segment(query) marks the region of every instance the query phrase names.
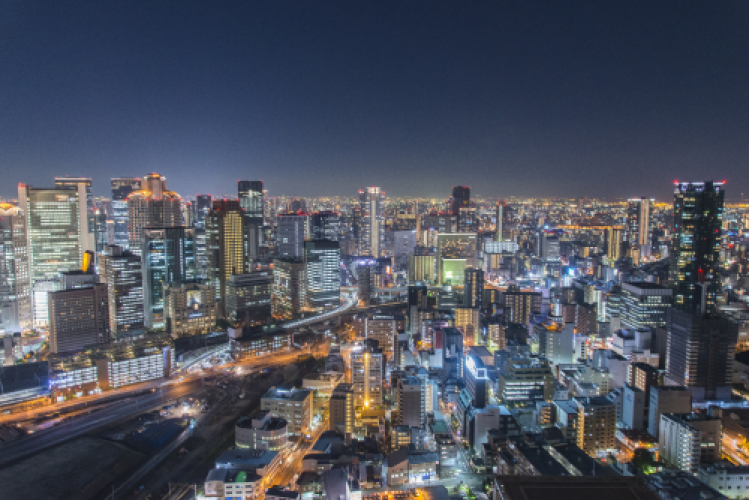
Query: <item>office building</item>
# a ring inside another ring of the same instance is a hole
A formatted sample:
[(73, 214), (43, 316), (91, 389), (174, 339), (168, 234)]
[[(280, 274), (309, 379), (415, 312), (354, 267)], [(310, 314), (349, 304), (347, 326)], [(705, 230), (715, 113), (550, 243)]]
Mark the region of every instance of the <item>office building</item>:
[(478, 267), (477, 251), (477, 235), (474, 233), (453, 233), (449, 234), (437, 234), (437, 266), (438, 282), (441, 284), (450, 284), (454, 286), (464, 286), (465, 272), (466, 268), (474, 268)]
[(422, 380), (415, 376), (406, 376), (398, 379), (397, 386), (397, 394), (398, 414), (397, 423), (404, 426), (411, 427), (423, 428), (426, 422), (425, 386), (422, 384)]
[(609, 262), (617, 262), (622, 256), (621, 250), (623, 238), (624, 228), (612, 226), (606, 228), (604, 236), (605, 238), (606, 256)]
[(506, 361), (503, 371), (499, 372), (497, 385), (499, 398), (504, 403), (533, 400), (540, 401), (551, 401), (554, 393), (554, 375), (548, 361), (536, 358), (511, 358)]
[(341, 263), (339, 242), (328, 240), (312, 240), (304, 242), (304, 254), (306, 266), (306, 298), (308, 306), (315, 311), (320, 311), (338, 306), (340, 302), (340, 283)]
[(277, 222), (277, 254), (279, 258), (291, 259), (303, 257), (303, 248), (305, 237), (307, 233), (308, 216), (306, 214), (292, 213), (287, 213), (278, 215)]
[(621, 304), (620, 308), (621, 326), (628, 329), (638, 329), (646, 327), (653, 329), (666, 325), (666, 309), (671, 306), (673, 293), (673, 289), (648, 282), (626, 283), (621, 284)]
[(32, 305), (26, 218), (19, 208), (9, 203), (0, 203), (0, 333), (19, 332), (33, 327)]
[(275, 451), (279, 451), (285, 449), (288, 443), (288, 425), (286, 420), (281, 418), (273, 417), (270, 411), (265, 410), (253, 417), (243, 417), (238, 420), (235, 425), (235, 446), (239, 449), (254, 449)]
[(76, 288), (56, 291), (49, 294), (49, 328), (50, 352), (55, 354), (81, 351), (87, 346), (98, 344), (107, 344), (110, 340), (109, 313), (107, 284), (94, 284), (85, 288)]
[(322, 211), (310, 213), (310, 232), (309, 237), (313, 240), (320, 240), (339, 241), (341, 230), (341, 223), (339, 214), (334, 211)]
[(176, 282), (163, 283), (164, 305), (164, 310), (167, 328), (173, 337), (187, 336), (212, 332), (216, 324), (216, 306), (215, 293), (213, 287), (207, 284)]
[(218, 199), (213, 201), (213, 206), (205, 218), (205, 228), (207, 267), (207, 276), (223, 311), (227, 298), (227, 283), (232, 275), (246, 273), (248, 264), (245, 249), (245, 214), (238, 200)]
[(749, 466), (745, 465), (734, 465), (726, 461), (720, 463), (703, 465), (699, 468), (697, 477), (701, 482), (729, 498), (733, 500), (739, 500), (746, 498), (747, 480), (745, 479), (749, 474)]
[(306, 304), (306, 265), (302, 259), (273, 259), (273, 279), (271, 307), (273, 317), (280, 320), (286, 320), (298, 318)]
[[(480, 340), (480, 308), (456, 307), (455, 310), (455, 327), (459, 329), (464, 333), (465, 346), (474, 346), (479, 344)], [(442, 301), (439, 305), (443, 306)]]
[(556, 234), (544, 231), (539, 234), (539, 252), (538, 254), (541, 259), (554, 261), (558, 261), (560, 258), (560, 242), (559, 238)]
[(245, 274), (235, 274), (230, 276), (226, 288), (227, 292), (225, 305), (226, 317), (231, 323), (243, 322), (250, 324), (263, 323), (271, 314), (271, 288), (273, 280), (272, 270), (261, 270)]
[(80, 209), (86, 220), (86, 224), (82, 239), (82, 243), (84, 250), (95, 251), (96, 231), (95, 209), (93, 204), (92, 183), (91, 178), (75, 177), (55, 177), (55, 188), (69, 188), (76, 189), (79, 193), (80, 200), (85, 200), (85, 208)]
[(382, 405), (382, 396), (383, 378), (385, 370), (385, 362), (381, 349), (372, 347), (356, 347), (351, 354), (351, 363), (352, 383), (354, 391), (354, 404), (355, 408), (372, 408)]
[(533, 337), (538, 341), (538, 354), (541, 358), (545, 358), (554, 365), (571, 364), (575, 362), (574, 349), (575, 345), (574, 341), (575, 337), (574, 324), (569, 323), (564, 324), (550, 319), (533, 326)]
[(360, 245), (359, 254), (379, 258), (382, 252), (382, 242), (384, 234), (384, 219), (383, 204), (385, 193), (378, 187), (370, 186), (364, 191), (360, 190), (359, 194), (362, 216), (360, 238)]
[(127, 251), (130, 247), (128, 227), (129, 220), (127, 198), (132, 192), (140, 189), (140, 178), (111, 178), (112, 202), (113, 239), (112, 244), (120, 247)]
[(509, 229), (506, 223), (506, 219), (508, 212), (506, 204), (501, 201), (497, 203), (495, 218), (496, 218), (495, 235), (495, 241), (499, 242), (503, 242), (509, 240)]
[(590, 456), (604, 456), (616, 450), (615, 434), (616, 430), (616, 406), (606, 398), (599, 397), (576, 398), (578, 407), (577, 430), (577, 446)]
[(721, 459), (722, 439), (722, 422), (720, 418), (710, 416), (706, 414), (692, 412), (684, 414), (663, 413), (660, 418), (659, 441), (659, 453), (662, 460), (667, 464), (693, 474), (697, 474), (699, 467), (704, 464), (712, 463)]
[(716, 182), (697, 182), (693, 183), (676, 183), (674, 198), (674, 225), (670, 253), (669, 280), (675, 289), (674, 298), (674, 307), (680, 310), (693, 313), (715, 311), (716, 299), (720, 286), (718, 279), (724, 203), (724, 183)]
[(464, 306), (468, 308), (480, 308), (483, 306), (484, 284), (484, 274), (483, 270), (472, 268), (467, 268), (465, 271), (464, 286)]
[(694, 401), (717, 400), (730, 401), (735, 348), (738, 335), (738, 324), (725, 317), (711, 317), (670, 308), (667, 311), (667, 342), (666, 375), (673, 384), (686, 386), (692, 391)]
[(329, 430), (334, 430), (339, 432), (344, 435), (351, 434), (354, 432), (355, 419), (354, 408), (354, 390), (352, 384), (343, 383), (339, 383), (332, 392), (329, 404)]
[(144, 246), (144, 236), (146, 228), (170, 228), (182, 226), (182, 199), (178, 194), (167, 189), (166, 178), (156, 173), (152, 173), (144, 177), (141, 181), (141, 188), (132, 192), (127, 196), (129, 240), (130, 250), (138, 255), (142, 254)]
[(238, 181), (238, 195), (240, 206), (248, 218), (258, 220), (261, 226), (264, 218), (263, 213), (264, 200), (263, 185), (263, 181)]
[(172, 227), (168, 228), (143, 228), (142, 249), (144, 308), (144, 319), (146, 327), (154, 330), (166, 327), (166, 320), (164, 310), (164, 285), (170, 283), (190, 282), (195, 280), (195, 230), (182, 227)]
[(144, 302), (141, 258), (131, 252), (114, 245), (106, 245), (98, 258), (100, 282), (107, 284), (110, 328), (111, 336), (115, 339), (129, 336), (142, 334), (144, 330)]
[(388, 359), (392, 359), (398, 334), (400, 332), (405, 330), (405, 316), (393, 313), (375, 312), (373, 313), (360, 313), (356, 319), (357, 338), (377, 341), (379, 347)]
[(651, 386), (650, 391), (649, 411), (648, 420), (648, 433), (658, 440), (660, 428), (660, 418), (663, 413), (672, 413), (676, 414), (689, 413), (692, 411), (692, 395), (690, 390), (682, 386), (671, 386), (660, 385), (656, 386)]
[(62, 186), (54, 188), (35, 188), (21, 184), (18, 188), (19, 209), (26, 219), (28, 261), (34, 322), (35, 326), (46, 326), (49, 315), (47, 307), (48, 301), (47, 293), (58, 288), (56, 282), (59, 272), (81, 269), (84, 253), (94, 250), (94, 236), (88, 231), (87, 202), (87, 194), (85, 182), (73, 186)]
[(312, 420), (312, 404), (313, 398), (312, 391), (304, 389), (299, 389), (284, 387), (273, 387), (261, 399), (261, 410), (268, 411), (272, 417), (281, 418), (287, 421), (288, 427), (288, 434), (297, 436), (304, 435), (310, 432)]

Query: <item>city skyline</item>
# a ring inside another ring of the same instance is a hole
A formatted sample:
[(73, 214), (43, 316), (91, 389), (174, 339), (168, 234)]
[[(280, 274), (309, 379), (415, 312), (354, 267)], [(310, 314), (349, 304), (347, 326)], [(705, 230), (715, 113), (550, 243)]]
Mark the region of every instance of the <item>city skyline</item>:
[(272, 195), (324, 196), (351, 195), (364, 186), (379, 185), (391, 196), (439, 197), (449, 185), (472, 185), (476, 196), (629, 198), (639, 196), (667, 199), (672, 180), (728, 179), (731, 201), (749, 192), (749, 181), (743, 173), (749, 151), (745, 137), (749, 118), (747, 32), (743, 27), (749, 13), (746, 3), (723, 1), (718, 9), (703, 2), (666, 3), (632, 2), (591, 6), (573, 2), (526, 5), (455, 6), (429, 3), (429, 8), (388, 3), (373, 5), (329, 2), (324, 4), (230, 4), (219, 10), (202, 4), (154, 3), (142, 6), (72, 5), (43, 9), (23, 1), (3, 6), (0, 102), (0, 168), (6, 175), (0, 197), (14, 198), (18, 182), (46, 188), (55, 175), (93, 177), (95, 196), (108, 194), (108, 179), (159, 171), (179, 193), (232, 193), (235, 179), (262, 179)]

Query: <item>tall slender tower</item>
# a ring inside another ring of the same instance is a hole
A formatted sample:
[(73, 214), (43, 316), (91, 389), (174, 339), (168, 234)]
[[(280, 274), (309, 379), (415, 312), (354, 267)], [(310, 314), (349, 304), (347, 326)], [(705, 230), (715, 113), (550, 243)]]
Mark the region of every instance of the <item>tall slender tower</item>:
[(711, 313), (715, 311), (716, 301), (720, 288), (718, 276), (722, 222), (724, 206), (724, 182), (677, 182), (675, 186), (674, 207), (674, 226), (672, 234), (672, 247), (670, 257), (670, 281), (675, 290), (674, 307), (679, 310), (695, 313)]
[(216, 297), (225, 307), (226, 295), (226, 287), (231, 275), (236, 274), (245, 274), (247, 270), (247, 259), (245, 251), (245, 214), (238, 200), (219, 199), (213, 201), (213, 208), (205, 218), (207, 258), (208, 262), (207, 276), (215, 290)]
[(362, 232), (361, 236), (363, 244), (362, 251), (375, 258), (380, 258), (381, 249), (382, 227), (384, 222), (382, 202), (384, 197), (384, 194), (379, 187), (371, 186), (364, 191), (360, 191), (360, 197), (362, 212)]
[(141, 255), (143, 250), (144, 232), (145, 228), (166, 228), (182, 226), (182, 215), (181, 198), (177, 193), (167, 190), (166, 178), (156, 173), (152, 173), (144, 177), (141, 183), (141, 189), (133, 192), (127, 197), (129, 224), (129, 238), (130, 250), (137, 255)]
[(0, 203), (0, 334), (16, 332), (32, 327), (31, 292), (29, 274), (26, 221), (24, 215), (19, 208), (14, 205), (6, 203)]

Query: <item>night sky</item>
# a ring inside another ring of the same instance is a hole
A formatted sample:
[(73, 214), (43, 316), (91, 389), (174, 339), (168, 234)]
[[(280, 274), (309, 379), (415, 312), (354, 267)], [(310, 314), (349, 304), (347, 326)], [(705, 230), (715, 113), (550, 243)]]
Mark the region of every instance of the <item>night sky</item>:
[(728, 180), (728, 199), (749, 196), (749, 2), (743, 1), (472, 1), (424, 2), (367, 0), (231, 2), (217, 1), (62, 1), (0, 0), (0, 197), (15, 197), (19, 181), (41, 187), (53, 185), (54, 175), (92, 176), (96, 195), (109, 195), (109, 178), (158, 172), (167, 176), (169, 187), (186, 197), (199, 193), (236, 195), (236, 179), (263, 180), (272, 195), (352, 195), (361, 187), (378, 184), (391, 196), (447, 197), (453, 184), (471, 185), (475, 194), (490, 196), (629, 197), (645, 195), (669, 199), (673, 180)]

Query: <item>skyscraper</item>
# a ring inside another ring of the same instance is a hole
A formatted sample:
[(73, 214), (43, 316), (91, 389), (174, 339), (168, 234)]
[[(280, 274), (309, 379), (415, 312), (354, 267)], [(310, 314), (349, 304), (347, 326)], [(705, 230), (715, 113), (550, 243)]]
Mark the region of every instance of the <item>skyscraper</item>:
[(195, 280), (194, 229), (187, 229), (183, 227), (173, 227), (169, 228), (148, 228), (143, 230), (143, 237), (142, 250), (145, 324), (148, 328), (155, 329), (164, 328), (166, 324), (164, 313), (164, 284), (171, 283), (189, 282)]
[(278, 216), (277, 244), (278, 256), (281, 258), (299, 258), (303, 257), (303, 247), (308, 219), (307, 214), (301, 213), (285, 213)]
[(451, 209), (451, 213), (455, 215), (460, 215), (460, 208), (468, 208), (470, 205), (470, 187), (464, 186), (455, 186), (452, 188)]
[(128, 195), (134, 191), (140, 189), (140, 179), (136, 178), (111, 178), (112, 200), (112, 220), (114, 224), (114, 239), (113, 244), (125, 249), (129, 249), (129, 241), (128, 224), (129, 220), (127, 202)]
[(501, 201), (498, 201), (496, 209), (496, 221), (495, 236), (495, 240), (500, 242), (505, 241), (509, 238), (506, 233), (507, 229), (505, 225), (505, 220), (506, 204)]
[(220, 199), (213, 201), (213, 208), (208, 213), (205, 219), (206, 243), (206, 248), (208, 264), (207, 269), (207, 276), (215, 291), (216, 297), (224, 308), (226, 300), (226, 286), (231, 275), (238, 274), (245, 274), (247, 270), (247, 260), (245, 252), (245, 227), (246, 223), (244, 211), (237, 200)]
[(125, 250), (118, 246), (105, 246), (98, 260), (100, 280), (107, 285), (109, 312), (109, 326), (111, 334), (115, 339), (143, 333), (144, 327), (144, 304), (142, 270), (141, 258), (129, 251)]
[(352, 378), (354, 393), (354, 403), (355, 407), (364, 408), (369, 408), (382, 405), (382, 391), (384, 368), (385, 370), (383, 355), (381, 349), (368, 346), (367, 347), (357, 348), (351, 353), (351, 364)]
[(333, 241), (339, 241), (340, 225), (340, 217), (338, 213), (334, 211), (321, 211), (310, 214), (310, 239), (317, 240), (323, 239)]
[(666, 374), (672, 383), (685, 386), (692, 390), (694, 401), (715, 400), (730, 400), (735, 347), (738, 336), (738, 324), (725, 317), (705, 315), (669, 308), (666, 314), (667, 345), (666, 364)]
[(359, 191), (362, 213), (361, 236), (360, 255), (368, 255), (375, 258), (380, 257), (382, 239), (383, 235), (382, 228), (384, 224), (384, 217), (382, 205), (384, 194), (379, 187), (370, 186), (364, 191)]
[(299, 317), (302, 309), (306, 303), (306, 287), (305, 264), (302, 259), (273, 259), (273, 280), (271, 304), (272, 314), (274, 318), (282, 320), (294, 319)]
[(307, 288), (306, 296), (309, 307), (318, 310), (338, 306), (340, 302), (340, 249), (338, 241), (320, 240), (304, 241), (304, 251), (305, 255)]
[(654, 201), (641, 196), (641, 198), (629, 199), (628, 204), (627, 219), (628, 241), (632, 250), (641, 258), (649, 255), (652, 244), (651, 240), (652, 232), (652, 224), (651, 203)]
[(141, 189), (133, 192), (127, 197), (129, 224), (129, 241), (131, 251), (140, 256), (143, 248), (144, 232), (145, 228), (165, 228), (182, 226), (182, 215), (181, 198), (177, 193), (167, 190), (166, 178), (156, 173), (152, 173), (144, 177), (141, 183)]
[(263, 216), (263, 202), (264, 198), (263, 191), (263, 181), (238, 181), (238, 195), (241, 207), (245, 211), (247, 218), (259, 219), (262, 226)]
[(91, 178), (73, 177), (55, 177), (55, 187), (70, 187), (78, 190), (85, 194), (85, 216), (87, 220), (86, 230), (88, 234), (86, 237), (86, 250), (95, 251), (95, 232), (96, 228), (95, 213), (92, 190), (92, 182)]
[(14, 205), (6, 203), (0, 203), (0, 333), (7, 333), (16, 332), (32, 327), (31, 291), (28, 258), (28, 248), (26, 224), (26, 220), (19, 208)]
[(689, 312), (711, 312), (715, 310), (717, 294), (720, 290), (717, 273), (719, 268), (721, 233), (724, 204), (724, 191), (722, 182), (696, 182), (692, 183), (676, 183), (674, 201), (674, 224), (670, 257), (670, 281), (675, 290), (674, 305), (677, 309)]
[(75, 186), (62, 186), (54, 188), (35, 188), (21, 184), (18, 188), (19, 192), (19, 207), (26, 219), (28, 260), (30, 279), (30, 285), (32, 289), (34, 323), (38, 326), (46, 326), (48, 319), (47, 292), (57, 290), (57, 277), (60, 272), (81, 269), (84, 252), (94, 250), (94, 235), (88, 231), (88, 219), (86, 211), (86, 199), (87, 195), (85, 183), (80, 183)]

